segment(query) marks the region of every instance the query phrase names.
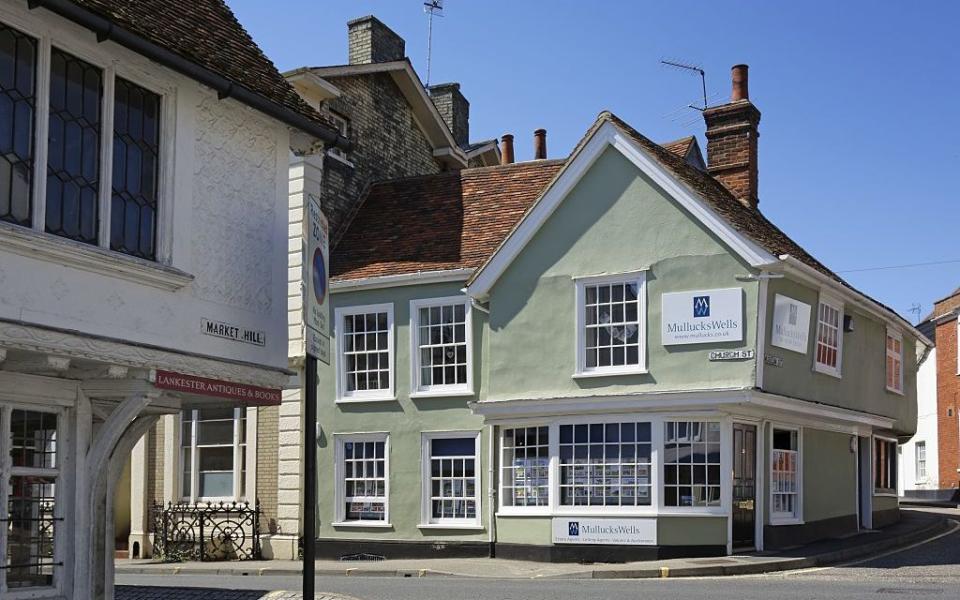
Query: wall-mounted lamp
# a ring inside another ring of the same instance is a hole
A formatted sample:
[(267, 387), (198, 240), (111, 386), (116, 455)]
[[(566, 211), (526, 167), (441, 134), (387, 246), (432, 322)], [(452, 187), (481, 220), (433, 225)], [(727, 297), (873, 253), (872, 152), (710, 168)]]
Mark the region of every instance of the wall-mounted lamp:
[(852, 315), (844, 315), (843, 331), (848, 333), (854, 331), (854, 320)]

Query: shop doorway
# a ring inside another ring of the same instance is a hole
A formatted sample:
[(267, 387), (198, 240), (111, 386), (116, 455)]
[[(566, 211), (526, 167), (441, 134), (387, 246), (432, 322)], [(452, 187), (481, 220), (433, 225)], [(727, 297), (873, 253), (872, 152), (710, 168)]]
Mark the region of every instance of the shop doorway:
[(733, 457), (732, 544), (735, 549), (755, 549), (756, 501), (756, 441), (757, 429), (755, 425), (733, 423)]

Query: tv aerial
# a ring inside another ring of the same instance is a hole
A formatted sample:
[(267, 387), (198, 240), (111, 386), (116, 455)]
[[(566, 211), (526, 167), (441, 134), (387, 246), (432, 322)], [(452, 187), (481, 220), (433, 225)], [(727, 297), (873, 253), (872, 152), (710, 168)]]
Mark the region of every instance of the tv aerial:
[(443, 0), (429, 0), (423, 3), (424, 8), (424, 12), (428, 14), (428, 49), (426, 78), (425, 87), (429, 86), (431, 74), (432, 48), (432, 28), (434, 16), (443, 17)]
[(708, 101), (705, 80), (705, 71), (701, 65), (692, 64), (670, 59), (662, 59), (660, 64), (693, 74), (697, 74), (701, 77), (703, 100), (703, 106), (698, 106), (691, 102), (687, 107), (701, 111), (705, 111), (708, 106)]

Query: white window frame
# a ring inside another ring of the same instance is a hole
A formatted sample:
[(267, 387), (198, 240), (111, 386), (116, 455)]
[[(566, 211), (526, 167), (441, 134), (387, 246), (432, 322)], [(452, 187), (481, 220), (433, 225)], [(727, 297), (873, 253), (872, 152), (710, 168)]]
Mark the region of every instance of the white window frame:
[[(768, 488), (768, 497), (770, 514), (769, 518), (771, 526), (804, 524), (803, 513), (803, 428), (795, 425), (772, 423), (768, 429), (768, 441), (769, 453), (767, 470)], [(792, 431), (796, 436), (796, 488), (794, 513), (773, 512), (774, 501), (773, 477), (774, 456), (777, 451), (773, 446), (774, 430)]]
[[(72, 471), (72, 466), (63, 463), (69, 457), (68, 446), (71, 442), (65, 411), (61, 408), (44, 405), (1, 402), (0, 407), (0, 470), (8, 476), (0, 477), (0, 500), (3, 504), (2, 514), (7, 515), (7, 507), (10, 494), (10, 477), (17, 475), (51, 476), (55, 478), (54, 507), (54, 533), (53, 582), (51, 586), (9, 589), (5, 572), (0, 578), (0, 594), (11, 599), (47, 597), (62, 593), (65, 568), (72, 568), (71, 563), (64, 558), (72, 555), (72, 546), (67, 547), (70, 520), (65, 518), (69, 511), (67, 504), (70, 495), (62, 493), (65, 483), (64, 474)], [(12, 410), (22, 410), (57, 415), (57, 445), (55, 458), (56, 468), (13, 467), (10, 450), (12, 444), (10, 426)], [(5, 522), (0, 535), (0, 557), (6, 565), (8, 533)]]
[[(498, 424), (499, 459), (497, 516), (602, 516), (606, 515), (648, 517), (667, 516), (713, 517), (728, 516), (731, 508), (732, 488), (732, 417), (720, 413), (705, 411), (686, 414), (666, 413), (633, 413), (609, 415), (587, 415), (559, 418), (548, 421), (537, 419), (511, 421)], [(593, 424), (630, 421), (651, 423), (651, 502), (650, 506), (616, 507), (559, 506), (559, 425)], [(663, 469), (664, 423), (670, 421), (706, 421), (719, 422), (721, 435), (720, 442), (720, 505), (712, 507), (668, 507), (663, 504)], [(522, 427), (533, 427), (548, 426), (549, 444), (549, 493), (547, 506), (504, 506), (503, 474), (504, 462), (504, 430)]]
[(921, 440), (914, 443), (915, 457), (915, 480), (918, 482), (924, 483), (928, 480), (927, 469), (927, 453), (925, 441)]
[[(474, 395), (473, 382), (473, 361), (472, 308), (468, 299), (463, 296), (440, 297), (442, 298), (416, 299), (410, 301), (410, 335), (411, 397), (437, 397), (470, 396)], [(450, 305), (463, 305), (465, 313), (465, 340), (466, 348), (467, 380), (465, 384), (447, 385), (436, 385), (424, 386), (421, 382), (420, 335), (419, 309)]]
[[(838, 298), (825, 294), (821, 292), (817, 308), (814, 342), (813, 363), (814, 371), (838, 378), (842, 378), (842, 370), (844, 327), (844, 302)], [(837, 343), (837, 362), (836, 366), (827, 365), (818, 361), (817, 357), (817, 353), (821, 323), (826, 326), (833, 327), (828, 323), (822, 322), (820, 312), (823, 304), (838, 312)]]
[[(355, 432), (351, 433), (334, 433), (335, 447), (335, 460), (334, 477), (335, 499), (334, 522), (330, 525), (337, 527), (386, 528), (392, 527), (390, 520), (390, 436), (388, 432)], [(384, 474), (385, 479), (384, 496), (384, 517), (382, 521), (361, 520), (347, 521), (345, 507), (344, 446), (345, 442), (384, 442)]]
[[(325, 114), (329, 121), (337, 130), (339, 134), (345, 138), (349, 138), (350, 119), (344, 115), (332, 110), (328, 110)], [(330, 146), (326, 152), (329, 156), (352, 167), (353, 165), (349, 160), (347, 152), (336, 146)]]
[[(422, 483), (421, 516), (419, 528), (458, 529), (483, 529), (481, 520), (482, 512), (482, 493), (481, 432), (477, 430), (462, 430), (458, 431), (433, 431), (421, 433), (421, 479)], [(472, 519), (436, 518), (432, 515), (432, 462), (431, 441), (439, 439), (459, 439), (462, 438), (473, 438), (475, 443), (474, 449), (475, 479), (474, 491), (475, 511), (476, 516)]]
[[(897, 489), (899, 474), (899, 441), (895, 438), (875, 435), (872, 436), (871, 455), (871, 483), (873, 496), (898, 497)], [(893, 444), (894, 450), (892, 454), (892, 463), (895, 469), (894, 474), (893, 481), (891, 481), (892, 487), (888, 488), (879, 488), (876, 484), (876, 446), (878, 442)]]
[[(646, 285), (647, 269), (629, 272), (598, 276), (574, 277), (576, 315), (574, 320), (576, 328), (575, 369), (573, 378), (579, 378), (644, 374), (648, 373), (647, 356), (647, 336), (648, 330)], [(587, 286), (610, 284), (637, 284), (638, 316), (638, 365), (595, 367), (587, 368), (585, 358), (585, 291)]]
[[(36, 98), (34, 112), (34, 153), (31, 228), (17, 227), (39, 236), (40, 240), (53, 238), (80, 252), (89, 251), (92, 245), (45, 232), (46, 188), (48, 154), (50, 75), (52, 46), (100, 69), (102, 75), (102, 92), (98, 202), (98, 241), (95, 247), (123, 260), (146, 265), (170, 265), (172, 261), (173, 178), (174, 149), (176, 145), (176, 84), (156, 76), (155, 65), (139, 57), (119, 61), (115, 53), (89, 38), (40, 16), (34, 11), (25, 12), (17, 7), (0, 6), (0, 21), (37, 40)], [(111, 223), (115, 81), (118, 76), (160, 97), (160, 120), (157, 186), (157, 206), (154, 260), (148, 260), (110, 249), (110, 233)], [(92, 265), (103, 260), (90, 257)]]
[[(232, 496), (199, 496), (199, 456), (197, 450), (197, 417), (199, 409), (193, 409), (191, 424), (191, 489), (189, 494), (183, 488), (183, 452), (184, 442), (182, 438), (183, 424), (183, 413), (176, 414), (177, 440), (175, 462), (177, 475), (175, 481), (176, 496), (182, 501), (193, 504), (199, 502), (208, 503), (213, 502), (254, 501), (256, 496), (256, 472), (255, 467), (257, 459), (256, 443), (257, 439), (257, 409), (253, 407), (235, 407), (234, 411), (233, 444), (233, 488), (234, 492)], [(246, 433), (242, 451), (240, 441), (240, 415), (245, 415), (246, 425)], [(245, 453), (246, 464), (245, 485), (241, 489), (240, 478), (244, 456), (241, 452)]]
[[(884, 346), (885, 350), (885, 386), (887, 391), (901, 395), (904, 395), (904, 354), (903, 337), (900, 331), (887, 327)], [(892, 358), (895, 359), (899, 366), (897, 377), (897, 386), (893, 387), (888, 385), (889, 375), (889, 365), (887, 361)], [(900, 343), (900, 353), (898, 354), (887, 347), (887, 343), (891, 339)]]
[[(379, 401), (391, 401), (396, 400), (396, 359), (394, 315), (394, 303), (374, 304), (335, 308), (334, 337), (336, 348), (336, 403)], [(346, 315), (387, 312), (387, 336), (390, 388), (385, 390), (359, 390), (347, 393), (344, 379), (346, 366), (345, 351), (342, 334), (343, 330), (343, 320)]]

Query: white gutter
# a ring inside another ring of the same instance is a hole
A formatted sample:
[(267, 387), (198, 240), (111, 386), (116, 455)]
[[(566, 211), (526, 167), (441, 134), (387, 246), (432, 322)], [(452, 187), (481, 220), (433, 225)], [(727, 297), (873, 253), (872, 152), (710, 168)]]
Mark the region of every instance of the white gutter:
[(778, 263), (782, 269), (799, 278), (819, 287), (826, 287), (842, 296), (846, 300), (896, 328), (906, 330), (919, 341), (929, 347), (934, 347), (934, 343), (912, 325), (904, 318), (861, 293), (854, 290), (802, 262), (790, 255), (786, 254), (780, 256), (780, 262), (767, 267), (775, 270)]
[(435, 283), (464, 282), (474, 273), (475, 269), (471, 268), (456, 269), (433, 271), (420, 271), (395, 275), (378, 276), (352, 280), (335, 280), (330, 282), (330, 289), (332, 293), (370, 289), (376, 289)]

